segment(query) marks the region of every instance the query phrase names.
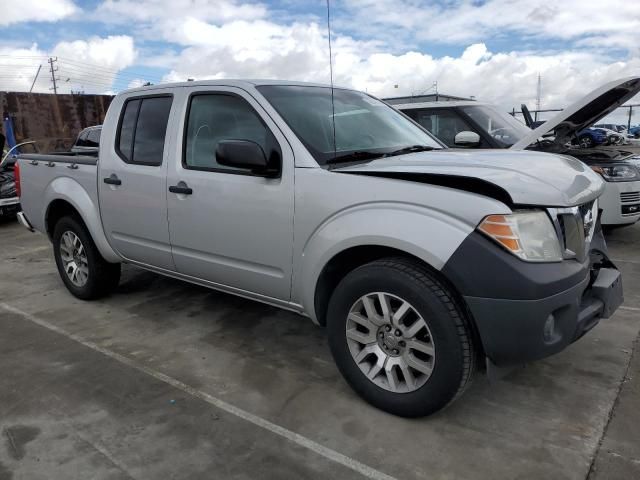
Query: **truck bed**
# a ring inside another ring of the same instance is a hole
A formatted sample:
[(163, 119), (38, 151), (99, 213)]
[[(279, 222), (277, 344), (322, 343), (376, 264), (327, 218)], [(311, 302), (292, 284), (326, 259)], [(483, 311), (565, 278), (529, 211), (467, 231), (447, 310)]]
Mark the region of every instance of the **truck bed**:
[(74, 205), (81, 213), (90, 212), (94, 216), (98, 216), (97, 165), (98, 157), (65, 152), (48, 154), (23, 154), (18, 157), (22, 187), (22, 193), (20, 199), (22, 208), (36, 230), (43, 232), (47, 231), (45, 220), (47, 212), (41, 210), (47, 208), (53, 199), (63, 199)]

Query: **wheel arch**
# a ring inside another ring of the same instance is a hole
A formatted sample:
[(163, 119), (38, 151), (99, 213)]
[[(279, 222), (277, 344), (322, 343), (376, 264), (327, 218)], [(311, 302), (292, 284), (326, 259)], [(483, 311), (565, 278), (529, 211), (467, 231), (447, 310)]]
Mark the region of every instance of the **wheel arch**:
[(116, 263), (122, 261), (109, 244), (103, 230), (99, 212), (99, 206), (91, 198), (84, 188), (71, 179), (63, 177), (55, 180), (49, 186), (45, 194), (44, 227), (47, 234), (51, 240), (56, 221), (66, 215), (74, 215), (78, 217), (87, 229), (103, 258), (109, 262)]
[(400, 249), (381, 245), (360, 245), (342, 250), (332, 257), (322, 270), (315, 285), (314, 298), (314, 312), (316, 322), (322, 326), (326, 326), (326, 317), (329, 301), (333, 292), (339, 283), (348, 273), (361, 266), (379, 259), (393, 257), (402, 257), (415, 263), (424, 268), (447, 288), (456, 301), (465, 311), (479, 355), (484, 355), (484, 349), (475, 320), (462, 295), (450, 279), (441, 271), (435, 268), (423, 259), (415, 255)]

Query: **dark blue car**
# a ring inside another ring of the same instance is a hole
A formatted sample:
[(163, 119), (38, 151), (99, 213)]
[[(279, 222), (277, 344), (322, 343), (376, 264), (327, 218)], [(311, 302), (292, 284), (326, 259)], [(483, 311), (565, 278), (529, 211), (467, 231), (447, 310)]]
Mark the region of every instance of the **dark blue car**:
[(579, 145), (583, 148), (591, 148), (598, 145), (607, 144), (607, 135), (605, 131), (601, 129), (593, 128), (586, 128), (578, 132), (577, 136), (577, 140), (573, 142), (580, 144)]

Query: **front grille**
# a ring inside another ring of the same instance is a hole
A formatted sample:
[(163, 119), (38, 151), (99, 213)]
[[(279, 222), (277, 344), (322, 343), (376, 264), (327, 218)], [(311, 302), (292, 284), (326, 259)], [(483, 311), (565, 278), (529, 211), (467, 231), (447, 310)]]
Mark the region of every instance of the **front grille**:
[(592, 201), (576, 207), (554, 209), (550, 209), (550, 213), (553, 220), (564, 251), (564, 258), (577, 258), (581, 260), (585, 259), (588, 253), (590, 243), (595, 231), (598, 209), (597, 201)]
[(640, 192), (624, 192), (620, 193), (620, 198), (622, 203), (640, 203)]

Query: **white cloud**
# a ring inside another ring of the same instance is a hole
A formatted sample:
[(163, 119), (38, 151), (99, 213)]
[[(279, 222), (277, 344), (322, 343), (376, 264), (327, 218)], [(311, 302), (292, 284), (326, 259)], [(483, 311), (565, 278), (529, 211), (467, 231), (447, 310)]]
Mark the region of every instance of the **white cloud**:
[(117, 35), (104, 38), (96, 37), (92, 37), (87, 40), (78, 40), (69, 42), (65, 41), (58, 43), (53, 49), (53, 54), (67, 59), (71, 59), (77, 62), (87, 62), (104, 68), (120, 70), (129, 66), (135, 61), (137, 55), (132, 37), (125, 35)]
[[(437, 80), (440, 92), (476, 98), (496, 103), (506, 109), (517, 108), (523, 102), (534, 105), (538, 72), (542, 75), (542, 106), (548, 108), (563, 107), (604, 82), (631, 74), (640, 74), (640, 53), (637, 33), (640, 29), (640, 2), (611, 0), (606, 7), (584, 8), (583, 1), (567, 0), (560, 5), (541, 0), (488, 0), (483, 3), (447, 1), (443, 6), (427, 0), (345, 0), (346, 9), (336, 8), (333, 37), (335, 83), (361, 89), (382, 97), (423, 92)], [(131, 25), (130, 32), (143, 47), (139, 55), (132, 38), (126, 35), (62, 42), (46, 53), (31, 47), (39, 55), (58, 54), (62, 90), (115, 91), (142, 83), (144, 75), (116, 77), (118, 71), (135, 63), (169, 70), (165, 81), (210, 78), (273, 78), (329, 82), (329, 70), (326, 28), (322, 20), (307, 16), (285, 21), (265, 4), (237, 0), (106, 0), (92, 14), (97, 20)], [(465, 49), (460, 55), (435, 57), (416, 45), (434, 42), (461, 44)], [(489, 51), (483, 39), (514, 39), (511, 51)], [(523, 45), (532, 38), (546, 38), (545, 51), (523, 51)], [(627, 55), (616, 60), (606, 53), (606, 48), (627, 49)], [(28, 84), (33, 67), (20, 83), (22, 90)], [(560, 41), (570, 42), (561, 48), (555, 48)]]
[[(420, 93), (437, 81), (440, 92), (463, 96), (474, 96), (478, 99), (496, 103), (505, 109), (518, 108), (522, 102), (534, 106), (538, 73), (542, 74), (542, 107), (557, 108), (565, 106), (606, 81), (631, 74), (640, 74), (640, 56), (615, 62), (584, 49), (559, 53), (512, 52), (496, 53), (489, 51), (483, 42), (469, 45), (460, 56), (435, 58), (428, 54), (415, 51), (398, 54), (385, 52), (378, 43), (357, 40), (343, 35), (333, 35), (334, 73), (336, 83), (365, 90), (380, 97)], [(267, 20), (227, 22), (219, 26), (191, 17), (173, 23), (173, 28), (165, 31), (165, 39), (185, 47), (170, 60), (172, 68), (164, 80), (175, 81), (190, 78), (275, 78), (322, 82), (329, 82), (328, 44), (325, 27), (314, 23), (295, 23), (283, 26)]]
[(0, 12), (0, 25), (8, 25), (21, 22), (35, 21), (48, 22), (58, 21), (75, 13), (79, 10), (71, 0), (9, 0), (2, 2), (2, 8)]
[(137, 55), (133, 39), (129, 36), (122, 35), (104, 37), (92, 37), (87, 40), (79, 40), (68, 42), (60, 42), (52, 49), (52, 54), (58, 57), (58, 70), (57, 75), (60, 79), (59, 85), (63, 91), (101, 92), (110, 90), (118, 76), (119, 71), (132, 65), (136, 59)]
[(446, 44), (462, 44), (479, 41), (489, 38), (499, 38), (515, 32), (524, 38), (531, 37), (558, 39), (569, 41), (590, 39), (590, 46), (613, 47), (640, 52), (638, 42), (640, 27), (640, 2), (624, 0), (591, 1), (577, 0), (564, 0), (560, 3), (547, 0), (488, 0), (482, 3), (465, 1), (447, 2), (443, 5), (429, 0), (390, 0), (383, 2), (375, 0), (345, 0), (351, 15), (340, 18), (340, 25), (360, 30), (373, 37), (391, 32), (399, 37), (409, 37), (413, 40), (428, 40)]
[(45, 52), (41, 51), (35, 43), (28, 48), (10, 47), (0, 47), (0, 74), (3, 78), (0, 82), (0, 89), (4, 91), (29, 91), (38, 71), (38, 66), (43, 65), (37, 81), (34, 87), (34, 91), (43, 91), (47, 90), (49, 86), (44, 78), (46, 74), (43, 70), (47, 66), (45, 58)]
[(98, 18), (116, 23), (129, 23), (133, 20), (138, 21), (157, 21), (168, 20), (190, 16), (206, 21), (220, 22), (241, 19), (253, 19), (265, 17), (267, 13), (266, 7), (260, 4), (239, 3), (235, 0), (141, 0), (105, 0), (99, 7), (96, 12)]
[(2, 77), (2, 89), (8, 91), (28, 91), (35, 77), (39, 65), (43, 65), (34, 87), (33, 92), (49, 92), (53, 82), (47, 61), (49, 56), (59, 59), (54, 64), (58, 93), (68, 93), (72, 91), (84, 91), (88, 93), (102, 93), (110, 90), (118, 76), (119, 71), (133, 64), (137, 55), (133, 39), (128, 36), (109, 36), (105, 38), (92, 37), (87, 40), (82, 40), (59, 42), (49, 51), (44, 51), (35, 44), (28, 48), (20, 48), (6, 47), (0, 48), (0, 70)]
[(129, 89), (138, 88), (146, 84), (146, 80), (138, 78), (135, 78), (128, 83), (127, 88)]

